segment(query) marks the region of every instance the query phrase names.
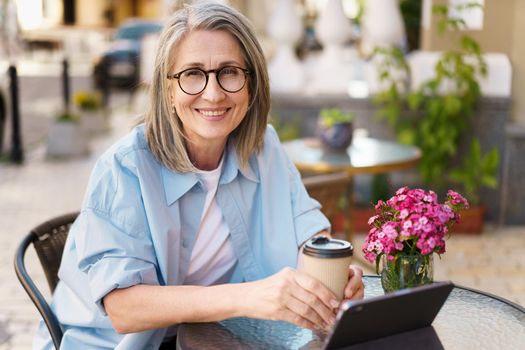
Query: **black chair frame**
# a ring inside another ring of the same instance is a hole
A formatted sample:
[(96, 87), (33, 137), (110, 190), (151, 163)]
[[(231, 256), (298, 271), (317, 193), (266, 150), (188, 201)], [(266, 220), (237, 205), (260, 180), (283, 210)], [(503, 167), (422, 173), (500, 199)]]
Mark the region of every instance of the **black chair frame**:
[[(14, 265), (16, 274), (21, 284), (41, 315), (49, 331), (55, 347), (59, 349), (63, 334), (61, 326), (46, 300), (29, 275), (25, 265), (25, 254), (29, 246), (33, 244), (45, 273), (48, 284), (51, 292), (53, 292), (58, 282), (58, 270), (66, 237), (70, 227), (79, 213), (75, 212), (57, 217), (41, 224), (30, 231), (24, 238), (18, 247), (15, 254)], [(55, 240), (53, 250), (58, 255), (49, 260), (44, 251), (46, 247), (41, 246), (52, 239), (58, 239), (58, 244)]]

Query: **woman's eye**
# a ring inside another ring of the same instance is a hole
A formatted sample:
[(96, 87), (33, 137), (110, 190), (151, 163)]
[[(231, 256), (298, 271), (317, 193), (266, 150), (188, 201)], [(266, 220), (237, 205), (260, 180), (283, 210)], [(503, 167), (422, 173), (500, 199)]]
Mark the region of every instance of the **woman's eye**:
[(226, 67), (221, 70), (221, 74), (226, 75), (235, 75), (239, 74), (239, 70), (237, 68), (233, 67)]
[(185, 74), (182, 75), (189, 77), (201, 76), (203, 73), (199, 70), (189, 70), (183, 73)]

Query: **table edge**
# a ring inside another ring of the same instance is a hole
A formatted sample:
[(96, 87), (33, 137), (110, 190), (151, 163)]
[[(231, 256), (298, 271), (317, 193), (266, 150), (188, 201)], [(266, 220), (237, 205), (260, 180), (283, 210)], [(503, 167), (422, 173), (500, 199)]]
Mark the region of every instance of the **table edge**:
[(415, 167), (420, 160), (420, 157), (418, 158), (411, 159), (400, 162), (385, 163), (380, 165), (376, 165), (356, 167), (343, 165), (333, 165), (323, 162), (315, 164), (302, 163), (297, 161), (292, 160), (299, 171), (308, 171), (326, 173), (341, 171), (343, 171), (351, 175), (381, 173), (405, 170)]
[[(525, 308), (522, 306), (507, 299), (488, 292), (483, 291), (470, 287), (463, 286), (456, 283), (452, 281), (454, 288), (462, 289), (494, 299), (506, 304), (511, 307), (512, 307), (525, 314)], [(379, 279), (381, 277), (378, 275), (365, 274), (363, 277), (371, 278), (375, 278)]]

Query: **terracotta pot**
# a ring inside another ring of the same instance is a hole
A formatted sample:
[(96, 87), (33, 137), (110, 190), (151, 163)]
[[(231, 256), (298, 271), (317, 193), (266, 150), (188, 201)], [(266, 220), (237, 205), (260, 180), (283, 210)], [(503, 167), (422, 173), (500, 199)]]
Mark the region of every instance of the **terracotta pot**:
[(341, 232), (345, 232), (345, 213), (341, 211), (336, 213), (333, 217), (329, 218), (331, 222), (332, 228), (332, 232), (338, 233)]
[(362, 207), (353, 207), (352, 210), (352, 232), (368, 232), (370, 228), (368, 224), (368, 219), (376, 214), (374, 208)]
[(484, 225), (484, 219), (485, 207), (481, 205), (460, 211), (460, 222), (456, 224), (452, 227), (452, 233), (457, 233), (478, 234), (482, 233)]

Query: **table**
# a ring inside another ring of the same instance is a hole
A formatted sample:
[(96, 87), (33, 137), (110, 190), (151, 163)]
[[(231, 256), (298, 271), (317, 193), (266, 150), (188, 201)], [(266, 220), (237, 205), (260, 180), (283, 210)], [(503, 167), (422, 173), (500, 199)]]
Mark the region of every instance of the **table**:
[(421, 152), (417, 147), (404, 145), (394, 142), (365, 137), (354, 137), (352, 143), (345, 152), (330, 152), (325, 150), (317, 138), (307, 138), (297, 139), (283, 143), (284, 150), (300, 171), (313, 172), (331, 172), (344, 171), (351, 175), (358, 174), (372, 174), (407, 169), (415, 166), (421, 157)]
[[(383, 345), (387, 342), (389, 349), (395, 349), (398, 341), (401, 348), (452, 349), (525, 349), (525, 309), (504, 299), (482, 292), (456, 285), (434, 321), (432, 327), (383, 339)], [(281, 349), (322, 349), (325, 335), (307, 330), (282, 321), (272, 321), (243, 318), (236, 318), (214, 323), (184, 324), (178, 328), (177, 350), (204, 349), (225, 349), (232, 350), (249, 349), (258, 350)], [(365, 298), (382, 295), (383, 291), (378, 276), (364, 276)], [(373, 348), (369, 342), (346, 349), (368, 349)], [(409, 345), (419, 342), (415, 347)], [(377, 340), (375, 345), (382, 340)]]

